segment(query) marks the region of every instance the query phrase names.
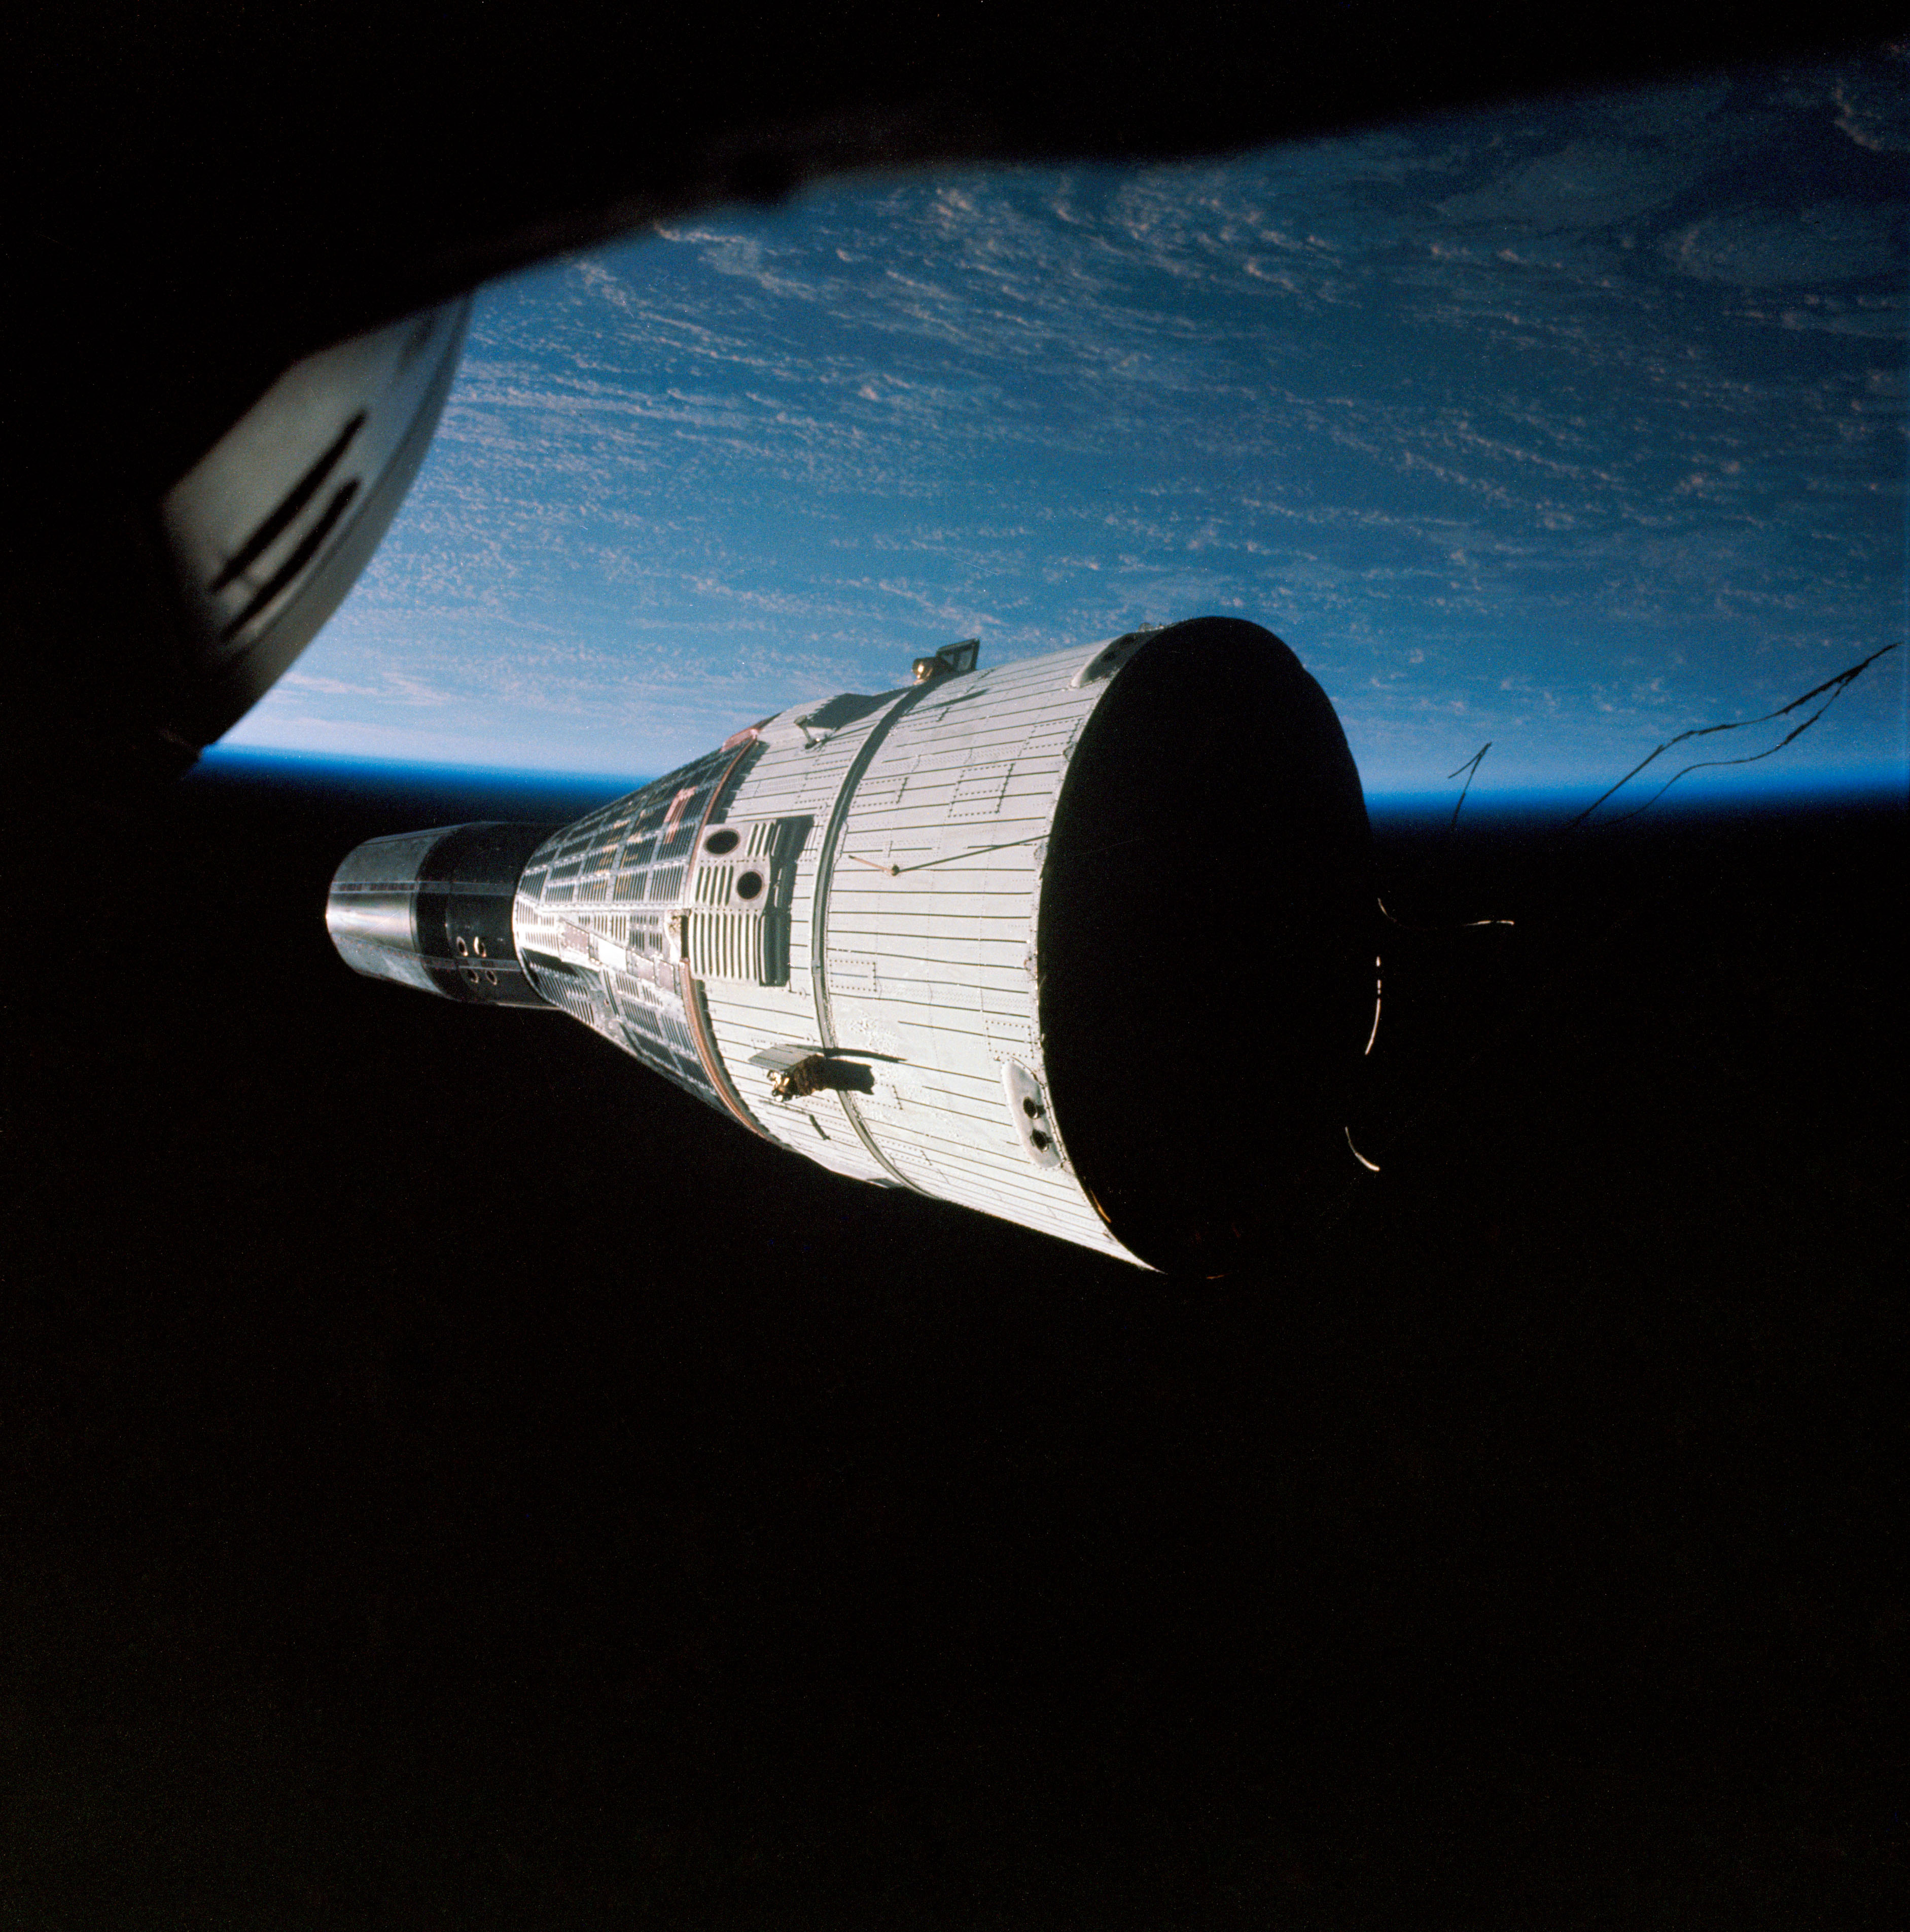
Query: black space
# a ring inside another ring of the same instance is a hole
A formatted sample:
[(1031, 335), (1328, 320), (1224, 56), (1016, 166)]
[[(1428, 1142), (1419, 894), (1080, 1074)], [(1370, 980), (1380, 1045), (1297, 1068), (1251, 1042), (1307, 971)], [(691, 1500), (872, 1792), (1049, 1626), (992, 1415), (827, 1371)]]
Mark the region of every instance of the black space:
[(559, 1016), (466, 1009), (352, 977), (325, 938), (324, 886), (343, 851), (371, 832), (516, 812), (497, 798), (365, 796), (205, 778), (95, 824), (18, 835), (8, 862), (5, 1280), (0, 1325), (0, 1922), (11, 1927), (1661, 1927), (1901, 1924), (1906, 1878), (1900, 811), (1680, 817), (1548, 845), (1528, 831), (1382, 835), (1389, 904), (1419, 920), (1515, 911), (1514, 930), (1389, 935), (1385, 1024), (1354, 1136), (1384, 1169), (1280, 1279), (1179, 1286), (954, 1209), (852, 1186), (759, 1144)]

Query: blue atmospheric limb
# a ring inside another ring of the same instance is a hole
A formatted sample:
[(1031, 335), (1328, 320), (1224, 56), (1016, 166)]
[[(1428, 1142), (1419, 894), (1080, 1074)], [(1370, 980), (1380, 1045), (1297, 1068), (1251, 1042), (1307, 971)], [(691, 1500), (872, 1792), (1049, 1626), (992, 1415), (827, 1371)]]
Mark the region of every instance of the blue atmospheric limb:
[[(247, 742), (581, 770), (663, 770), (793, 689), (875, 688), (896, 653), (978, 634), (996, 662), (1040, 654), (1191, 610), (1254, 611), (1290, 639), (1335, 698), (1371, 789), (1425, 788), (1490, 739), (1484, 788), (1600, 784), (1687, 728), (1764, 713), (1903, 634), (1904, 160), (1910, 137), (1881, 92), (1831, 66), (1527, 104), (1217, 161), (1155, 167), (1018, 168), (836, 184), (783, 207), (692, 218), (485, 291), (439, 440), (388, 547), (305, 664), (245, 728)], [(1904, 681), (1894, 673), (1853, 688), (1811, 741), (1826, 766), (1903, 761)], [(1740, 770), (1732, 783), (1762, 782), (1789, 758)]]

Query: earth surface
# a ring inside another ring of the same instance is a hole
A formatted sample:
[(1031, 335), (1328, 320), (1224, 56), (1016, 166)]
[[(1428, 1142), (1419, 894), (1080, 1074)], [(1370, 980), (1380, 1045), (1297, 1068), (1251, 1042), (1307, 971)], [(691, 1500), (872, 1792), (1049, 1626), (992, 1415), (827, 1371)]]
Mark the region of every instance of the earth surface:
[[(988, 662), (1028, 656), (1204, 611), (1251, 616), (1293, 645), (1340, 710), (1370, 793), (1431, 789), (1489, 740), (1479, 786), (1601, 788), (1677, 730), (1763, 715), (1903, 634), (1907, 106), (1905, 62), (1896, 57), (1530, 103), (1174, 166), (1018, 168), (843, 181), (776, 208), (713, 212), (488, 288), (437, 440), (398, 524), (347, 605), (230, 742), (353, 756), (648, 776), (701, 752), (741, 724), (807, 697), (892, 687), (918, 652), (973, 635)], [(1723, 787), (1902, 773), (1906, 652), (1875, 665), (1783, 759), (1698, 782)], [(1732, 756), (1771, 745), (1797, 717), (1730, 740)]]

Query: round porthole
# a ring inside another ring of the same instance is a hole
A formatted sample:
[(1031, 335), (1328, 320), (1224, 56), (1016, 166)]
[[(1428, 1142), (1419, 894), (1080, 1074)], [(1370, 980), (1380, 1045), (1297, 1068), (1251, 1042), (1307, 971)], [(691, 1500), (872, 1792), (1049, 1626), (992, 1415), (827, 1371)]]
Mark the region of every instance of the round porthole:
[(740, 835), (734, 830), (722, 829), (711, 832), (704, 841), (704, 850), (709, 854), (720, 856), (734, 850), (740, 842)]
[(760, 872), (752, 870), (743, 872), (737, 877), (735, 889), (737, 898), (746, 902), (752, 901), (761, 894), (764, 887), (764, 877)]

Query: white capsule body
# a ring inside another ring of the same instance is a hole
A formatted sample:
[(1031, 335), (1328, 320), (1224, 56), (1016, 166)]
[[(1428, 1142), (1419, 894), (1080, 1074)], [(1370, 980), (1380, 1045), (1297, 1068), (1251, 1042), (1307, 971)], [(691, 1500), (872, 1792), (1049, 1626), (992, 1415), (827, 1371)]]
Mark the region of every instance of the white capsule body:
[(932, 1195), (1131, 1262), (1078, 1180), (1048, 1101), (1038, 994), (1038, 922), (1047, 846), (1072, 749), (1141, 634), (1038, 659), (966, 671), (882, 695), (800, 705), (735, 737), (722, 750), (566, 828), (533, 853), (519, 885), (512, 919), (518, 954), (545, 997), (769, 1138), (845, 1175)]
[(1210, 616), (1029, 662), (977, 670), (972, 643), (922, 662), (911, 688), (803, 704), (737, 732), (715, 752), (561, 830), (484, 824), (368, 841), (338, 868), (326, 910), (335, 942), (354, 970), (479, 1004), (548, 1004), (572, 1015), (755, 1132), (845, 1175), (963, 1204), (1146, 1266), (1213, 1278), (1290, 1248), (1344, 1179), (1344, 1087), (1372, 1029), (1372, 851), (1359, 777), (1329, 700), (1285, 644), (1252, 622)]

